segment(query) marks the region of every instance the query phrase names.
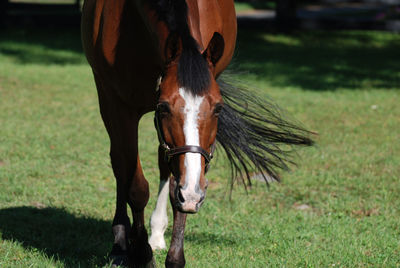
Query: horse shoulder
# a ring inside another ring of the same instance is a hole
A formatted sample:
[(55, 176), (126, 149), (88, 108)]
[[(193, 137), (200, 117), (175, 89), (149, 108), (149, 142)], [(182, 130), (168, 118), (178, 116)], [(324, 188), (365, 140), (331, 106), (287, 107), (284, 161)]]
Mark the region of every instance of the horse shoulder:
[(100, 0), (86, 0), (84, 5), (82, 17), (82, 38), (84, 50), (88, 60), (94, 72), (101, 78), (103, 85), (109, 91), (115, 93), (126, 103), (144, 111), (148, 111), (153, 109), (156, 94), (155, 90), (159, 73), (159, 56), (156, 52), (155, 45), (144, 23), (137, 6), (126, 0), (116, 0), (112, 1)]
[(118, 1), (92, 0), (87, 0), (83, 9), (82, 30), (83, 43), (86, 54), (87, 53), (89, 62), (96, 59), (90, 59), (89, 56), (96, 55), (95, 50), (100, 48), (99, 54), (103, 56), (106, 61), (109, 65), (113, 65), (115, 61), (115, 53), (119, 38), (119, 29), (121, 22), (125, 1), (123, 0)]

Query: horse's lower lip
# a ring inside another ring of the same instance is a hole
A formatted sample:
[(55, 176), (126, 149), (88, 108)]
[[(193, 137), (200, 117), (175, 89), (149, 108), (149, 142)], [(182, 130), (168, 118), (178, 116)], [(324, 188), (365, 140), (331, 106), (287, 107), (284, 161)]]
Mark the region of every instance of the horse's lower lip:
[(184, 203), (179, 203), (177, 204), (177, 208), (180, 212), (184, 213), (193, 214), (197, 213), (203, 202), (186, 202)]
[(196, 211), (188, 211), (182, 210), (182, 208), (177, 209), (182, 213), (191, 214), (195, 214), (198, 212)]

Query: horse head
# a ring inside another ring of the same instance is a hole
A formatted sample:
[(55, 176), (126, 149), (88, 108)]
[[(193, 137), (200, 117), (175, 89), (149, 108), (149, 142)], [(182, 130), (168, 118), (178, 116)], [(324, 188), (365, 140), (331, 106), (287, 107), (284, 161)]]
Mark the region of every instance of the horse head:
[(194, 213), (198, 211), (204, 200), (208, 183), (205, 175), (214, 152), (218, 123), (218, 117), (223, 107), (223, 103), (218, 84), (215, 79), (214, 68), (223, 50), (223, 41), (220, 35), (216, 34), (202, 54), (199, 50), (193, 39), (184, 40), (176, 35), (171, 35), (168, 39), (165, 58), (167, 63), (159, 86), (160, 94), (155, 116), (155, 122), (161, 146), (165, 154), (165, 160), (174, 176), (170, 183), (170, 193), (174, 206), (182, 212)]

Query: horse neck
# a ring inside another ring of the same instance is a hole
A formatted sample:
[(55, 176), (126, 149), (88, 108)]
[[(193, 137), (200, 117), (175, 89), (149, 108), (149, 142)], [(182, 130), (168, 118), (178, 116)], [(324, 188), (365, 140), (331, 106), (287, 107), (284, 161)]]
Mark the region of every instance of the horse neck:
[[(223, 20), (221, 8), (217, 0), (209, 0), (205, 1), (195, 0), (186, 1), (187, 7), (187, 25), (192, 36), (198, 44), (199, 49), (201, 53), (207, 48), (215, 32), (219, 33), (223, 32)], [(140, 12), (143, 16), (145, 22), (153, 33), (154, 32), (157, 39), (160, 45), (160, 51), (165, 51), (163, 47), (165, 44), (170, 32), (169, 26), (163, 21), (159, 19), (159, 15), (157, 15), (155, 11), (150, 9), (147, 5), (140, 7), (139, 5)], [(224, 0), (228, 2), (232, 0)]]
[(188, 25), (191, 33), (193, 37), (197, 42), (199, 46), (200, 52), (204, 52), (213, 36), (215, 32), (222, 33), (222, 25), (223, 25), (221, 12), (219, 4), (216, 0), (202, 1), (196, 0), (198, 1), (187, 1), (188, 7)]

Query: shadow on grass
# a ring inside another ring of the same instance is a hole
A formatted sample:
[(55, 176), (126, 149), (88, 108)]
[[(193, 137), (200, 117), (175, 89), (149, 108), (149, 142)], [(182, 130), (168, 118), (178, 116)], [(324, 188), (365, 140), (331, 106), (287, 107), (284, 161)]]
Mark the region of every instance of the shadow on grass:
[[(316, 32), (318, 31), (302, 32), (291, 35), (276, 35), (263, 31), (247, 31), (239, 31), (237, 50), (233, 62), (233, 70), (253, 75), (255, 80), (264, 81), (275, 87), (296, 87), (306, 90), (334, 90), (343, 88), (350, 89), (398, 89), (400, 84), (400, 35), (376, 32), (348, 31)], [(18, 28), (0, 31), (0, 55), (21, 64), (41, 64), (45, 65), (82, 64), (87, 64), (82, 49), (79, 29), (74, 27), (60, 30), (55, 27), (36, 29), (26, 29)]]
[(367, 89), (371, 88), (382, 89), (398, 89), (400, 84), (400, 36), (376, 32), (346, 31), (324, 32), (300, 32), (291, 36), (267, 34), (259, 31), (240, 31), (234, 66), (234, 70), (254, 75), (256, 80), (268, 81), (272, 86), (283, 87), (291, 86), (311, 90), (334, 90), (339, 88), (356, 89)]
[(90, 266), (103, 265), (107, 263), (106, 257), (111, 249), (112, 234), (111, 233), (111, 222), (90, 218), (77, 217), (62, 209), (56, 208), (49, 208), (39, 209), (31, 207), (15, 207), (0, 210), (0, 229), (3, 240), (10, 240), (19, 242), (26, 248), (34, 248), (42, 252), (50, 258), (61, 260), (67, 267)]
[(40, 29), (34, 28), (15, 27), (7, 30), (0, 30), (0, 54), (2, 54), (16, 63), (25, 64), (38, 64), (47, 65), (54, 64), (58, 65), (73, 64), (86, 64), (86, 60), (84, 56), (80, 38), (80, 31), (79, 27), (62, 28), (52, 27), (42, 28)]
[[(32, 207), (15, 207), (0, 209), (0, 231), (3, 240), (9, 240), (18, 242), (28, 249), (34, 248), (45, 254), (49, 259), (53, 258), (62, 262), (68, 267), (85, 267), (102, 266), (108, 263), (107, 256), (111, 249), (113, 238), (111, 232), (111, 222), (90, 218), (78, 217), (60, 208), (46, 208), (40, 209)], [(222, 235), (218, 235), (205, 232), (191, 232), (187, 231), (184, 240), (196, 244), (229, 245), (233, 245), (237, 243), (235, 239)], [(166, 231), (166, 236), (171, 236), (171, 230)]]

